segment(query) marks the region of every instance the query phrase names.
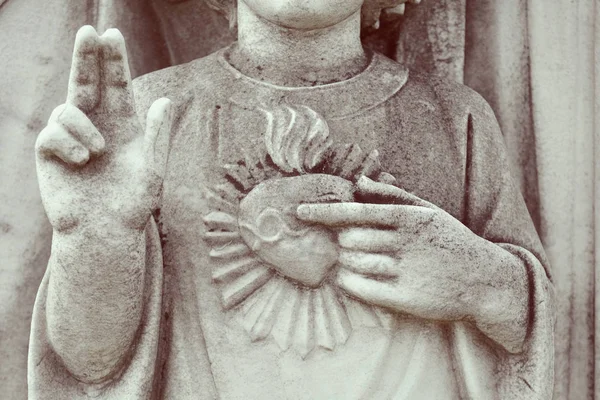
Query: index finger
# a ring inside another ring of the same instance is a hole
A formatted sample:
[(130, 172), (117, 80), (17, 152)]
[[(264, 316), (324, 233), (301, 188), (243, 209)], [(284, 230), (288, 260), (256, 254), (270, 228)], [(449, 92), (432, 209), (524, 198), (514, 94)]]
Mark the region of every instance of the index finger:
[(71, 104), (85, 112), (90, 112), (98, 105), (100, 93), (100, 40), (96, 31), (92, 26), (87, 25), (79, 29), (76, 36), (73, 56), (68, 88), (67, 103)]
[(382, 204), (348, 203), (330, 203), (324, 204), (303, 204), (297, 207), (297, 217), (303, 221), (322, 224), (330, 226), (340, 226), (359, 225), (398, 228), (410, 215), (410, 220), (413, 224), (418, 220), (425, 222), (429, 220), (433, 217), (434, 211), (428, 208), (418, 206), (406, 205)]

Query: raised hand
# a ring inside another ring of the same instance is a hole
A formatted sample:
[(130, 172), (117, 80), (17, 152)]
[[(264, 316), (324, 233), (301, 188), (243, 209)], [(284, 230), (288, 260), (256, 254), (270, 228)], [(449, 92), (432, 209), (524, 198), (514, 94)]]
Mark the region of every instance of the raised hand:
[(351, 295), (370, 303), (426, 319), (446, 321), (468, 319), (487, 326), (509, 324), (511, 333), (516, 330), (517, 344), (524, 334), (523, 322), (526, 318), (527, 294), (527, 280), (525, 268), (517, 257), (498, 246), (476, 235), (459, 221), (438, 207), (395, 186), (379, 183), (364, 177), (357, 184), (359, 194), (380, 204), (352, 203), (306, 204), (298, 206), (297, 217), (305, 221), (325, 225), (337, 230), (340, 247), (338, 285)]
[(91, 26), (84, 26), (77, 34), (66, 103), (56, 108), (50, 118), (47, 126), (40, 134), (36, 143), (37, 169), (41, 195), (48, 216), (55, 232), (70, 232), (82, 227), (97, 226), (142, 230), (159, 199), (166, 166), (172, 115), (172, 103), (166, 98), (156, 100), (148, 112), (145, 133), (135, 111), (131, 78), (123, 36), (117, 29), (109, 29), (100, 37)]

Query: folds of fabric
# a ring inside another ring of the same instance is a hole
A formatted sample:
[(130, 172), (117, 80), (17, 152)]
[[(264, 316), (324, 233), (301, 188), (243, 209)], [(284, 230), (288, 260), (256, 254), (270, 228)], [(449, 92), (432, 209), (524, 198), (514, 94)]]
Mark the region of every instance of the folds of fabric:
[(29, 400), (86, 399), (90, 398), (111, 400), (124, 399), (151, 399), (159, 382), (155, 379), (159, 362), (159, 345), (163, 284), (163, 271), (161, 245), (156, 225), (152, 218), (148, 225), (146, 237), (147, 247), (146, 277), (144, 299), (146, 305), (144, 311), (137, 339), (131, 350), (131, 356), (121, 371), (106, 382), (95, 385), (84, 384), (72, 377), (61, 361), (59, 355), (55, 353), (47, 338), (46, 325), (46, 298), (48, 282), (52, 277), (52, 270), (48, 268), (40, 287), (34, 308), (31, 331), (28, 367), (28, 384)]

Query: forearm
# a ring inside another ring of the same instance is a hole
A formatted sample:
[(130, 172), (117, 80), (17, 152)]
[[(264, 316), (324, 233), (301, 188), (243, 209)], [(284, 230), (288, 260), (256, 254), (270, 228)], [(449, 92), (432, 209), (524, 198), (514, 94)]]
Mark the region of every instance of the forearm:
[(66, 234), (54, 232), (52, 254), (49, 263), (50, 273), (47, 302), (47, 320), (49, 341), (68, 369), (77, 378), (86, 382), (95, 382), (103, 380), (118, 370), (127, 356), (135, 337), (142, 316), (146, 244), (144, 231), (115, 228), (114, 224), (98, 225)]
[(498, 245), (479, 237), (477, 250), (473, 252), (470, 264), (473, 270), (469, 299), (475, 324), (486, 335), (503, 346), (506, 350), (512, 353), (518, 353), (522, 351), (524, 342), (527, 332), (529, 317), (529, 287), (527, 269), (525, 261)]

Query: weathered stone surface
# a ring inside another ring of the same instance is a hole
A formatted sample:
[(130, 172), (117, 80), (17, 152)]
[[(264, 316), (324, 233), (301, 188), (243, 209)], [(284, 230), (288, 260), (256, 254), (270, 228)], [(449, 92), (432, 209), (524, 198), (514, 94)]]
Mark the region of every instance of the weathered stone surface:
[[(171, 4), (158, 0), (152, 6), (161, 12), (158, 17), (143, 12), (131, 17), (144, 2), (127, 2), (128, 7), (101, 1), (96, 5), (91, 1), (85, 3), (13, 1), (1, 2), (0, 24), (3, 61), (2, 89), (6, 90), (0, 120), (3, 124), (2, 159), (3, 171), (20, 171), (14, 174), (15, 179), (2, 184), (2, 197), (9, 223), (4, 225), (1, 300), (1, 320), (8, 322), (0, 327), (2, 362), (0, 366), (0, 387), (14, 398), (25, 398), (25, 356), (33, 296), (48, 258), (50, 229), (43, 214), (38, 195), (31, 154), (36, 134), (41, 128), (38, 116), (45, 120), (53, 106), (63, 101), (66, 90), (67, 72), (75, 29), (86, 23), (95, 23), (100, 30), (117, 25), (126, 37), (130, 50), (133, 76), (171, 64), (170, 56), (178, 51), (183, 55), (174, 62), (188, 61), (216, 50), (231, 39), (227, 26), (199, 0)], [(556, 212), (565, 203), (568, 210), (573, 210), (573, 203), (563, 199), (571, 189), (564, 182), (557, 186), (553, 177), (575, 173), (566, 154), (552, 152), (552, 147), (564, 149), (570, 135), (563, 135), (562, 125), (551, 126), (558, 116), (571, 106), (558, 107), (552, 96), (543, 96), (550, 88), (544, 85), (546, 77), (543, 59), (562, 60), (553, 71), (558, 78), (567, 65), (560, 54), (569, 52), (578, 46), (562, 45), (559, 50), (546, 54), (545, 32), (551, 30), (544, 12), (535, 12), (533, 34), (538, 40), (535, 44), (538, 69), (534, 70), (537, 100), (536, 117), (541, 123), (541, 148), (548, 157), (544, 158), (546, 189), (543, 194), (547, 200), (542, 212), (545, 220), (541, 231), (550, 245), (552, 258), (558, 260), (561, 306), (559, 383), (562, 389), (558, 392), (581, 397), (590, 378), (588, 361), (592, 353), (585, 350), (593, 328), (589, 297), (593, 291), (589, 286), (588, 269), (584, 270), (568, 245), (570, 233), (561, 232), (570, 217), (570, 213)], [(482, 92), (494, 107), (501, 121), (509, 119), (503, 126), (505, 135), (515, 135), (512, 143), (519, 144), (520, 137), (511, 115), (516, 106), (508, 94), (495, 102), (494, 93), (501, 88), (523, 92), (518, 84), (506, 86), (489, 86), (490, 74), (484, 74), (479, 81), (467, 81)], [(395, 50), (395, 36), (392, 26), (382, 23), (380, 30), (371, 32), (365, 39), (370, 45), (391, 56)], [(33, 65), (23, 63), (29, 54), (40, 49), (54, 51), (63, 55), (51, 63), (52, 75), (43, 69), (35, 73)], [(465, 74), (467, 78), (489, 57), (500, 53), (489, 36), (478, 37), (478, 45), (487, 51), (487, 56), (472, 58), (471, 70)], [(416, 53), (439, 47), (428, 45), (426, 36), (413, 36)], [(453, 63), (466, 51), (460, 47), (460, 42), (452, 42)], [(560, 35), (559, 43), (578, 40), (572, 30), (570, 35)], [(571, 309), (577, 309), (576, 330), (570, 329)], [(565, 94), (573, 81), (562, 81), (561, 90), (553, 89), (556, 93)], [(428, 22), (426, 13), (416, 16), (409, 6), (406, 12), (413, 18)], [(490, 13), (476, 16), (467, 16), (467, 20), (488, 21)], [(412, 28), (419, 35), (425, 34), (424, 24), (414, 23)], [(574, 91), (571, 97), (562, 97), (561, 104), (574, 104)], [(515, 155), (525, 147), (512, 146), (509, 138), (509, 150)], [(430, 10), (433, 2), (426, 2), (412, 9), (426, 8)], [(428, 69), (431, 64), (424, 63), (422, 68), (434, 72), (446, 69)], [(561, 9), (553, 10), (551, 14), (560, 20)], [(558, 188), (567, 188), (555, 203)], [(26, 132), (30, 139), (21, 140), (22, 136), (14, 132)], [(466, 52), (468, 61), (474, 49), (470, 46)], [(503, 73), (501, 64), (506, 58), (504, 54), (497, 65)], [(32, 34), (26, 40), (22, 33), (26, 31)], [(496, 109), (506, 99), (506, 108)], [(167, 47), (177, 48), (176, 52), (166, 51)], [(577, 26), (572, 17), (569, 27)], [(493, 37), (505, 38), (506, 32)], [(494, 31), (494, 23), (485, 27)], [(513, 119), (519, 122), (523, 113)], [(557, 147), (555, 138), (563, 141)], [(587, 329), (577, 336), (578, 329)], [(113, 10), (97, 20), (107, 10)], [(405, 25), (404, 33), (412, 29)], [(199, 17), (203, 22), (193, 24)], [(530, 170), (525, 176), (531, 180)], [(445, 58), (435, 61), (443, 64)], [(16, 98), (14, 93), (24, 93)], [(588, 176), (584, 171), (579, 176)]]
[(77, 35), (66, 104), (57, 107), (36, 141), (37, 170), (43, 204), (54, 231), (52, 253), (34, 310), (29, 360), (30, 398), (218, 398), (239, 399), (466, 398), (550, 399), (553, 376), (554, 297), (542, 248), (517, 186), (512, 180), (501, 133), (491, 108), (478, 94), (460, 84), (414, 72), (379, 54), (364, 50), (360, 41), (361, 17), (372, 26), (382, 10), (403, 4), (354, 1), (342, 8), (321, 1), (306, 5), (247, 0), (238, 3), (238, 42), (210, 56), (183, 65), (148, 74), (132, 83), (123, 36), (113, 29), (99, 36), (91, 26), (83, 27)]

